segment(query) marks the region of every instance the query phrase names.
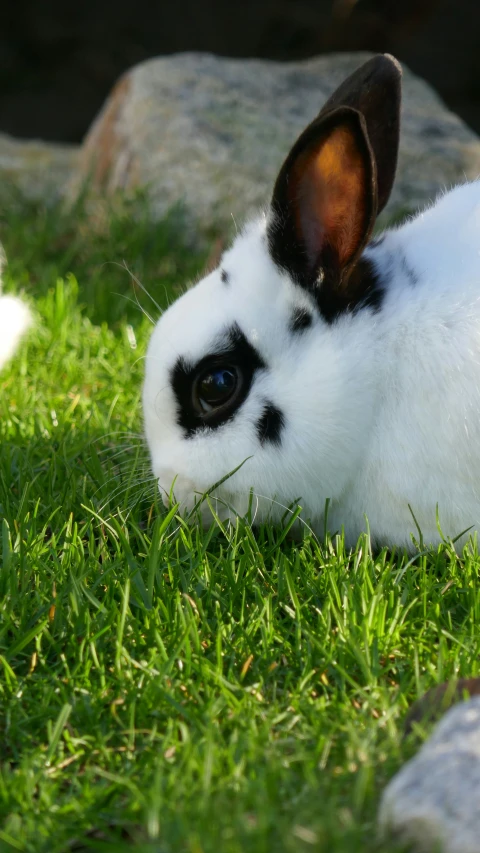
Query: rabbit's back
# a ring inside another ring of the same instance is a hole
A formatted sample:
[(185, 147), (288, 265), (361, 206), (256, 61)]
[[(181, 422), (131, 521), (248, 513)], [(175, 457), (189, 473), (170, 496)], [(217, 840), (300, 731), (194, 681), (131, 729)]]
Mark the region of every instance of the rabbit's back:
[[(380, 268), (389, 271), (388, 287), (377, 326), (377, 397), (378, 409), (365, 460), (339, 513), (350, 515), (352, 538), (364, 527), (363, 513), (367, 514), (378, 540), (408, 545), (413, 512), (426, 542), (438, 541), (437, 504), (440, 523), (445, 534), (454, 537), (469, 526), (480, 531), (480, 181), (458, 187), (444, 196), (432, 207), (399, 229), (388, 232), (371, 252)], [(365, 508), (355, 519), (357, 506)]]

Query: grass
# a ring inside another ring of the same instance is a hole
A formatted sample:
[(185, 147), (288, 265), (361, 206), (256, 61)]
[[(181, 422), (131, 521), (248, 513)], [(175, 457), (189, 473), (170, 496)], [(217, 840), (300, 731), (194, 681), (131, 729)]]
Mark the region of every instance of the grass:
[(282, 538), (282, 530), (265, 527), (254, 532), (243, 522), (230, 532), (189, 528), (160, 509), (141, 436), (140, 399), (143, 353), (151, 325), (136, 305), (114, 294), (133, 295), (129, 274), (114, 264), (125, 262), (164, 304), (205, 262), (178, 241), (175, 221), (152, 226), (144, 201), (118, 204), (106, 217), (41, 209), (12, 197), (0, 233), (10, 261), (5, 289), (26, 292), (37, 315), (37, 327), (0, 380), (0, 728), (0, 851), (139, 851), (143, 853), (281, 853), (391, 851), (393, 846), (375, 841), (375, 814), (382, 787), (416, 747), (412, 739), (402, 740), (402, 723), (409, 704), (427, 688), (454, 675), (478, 674), (480, 646), (479, 558), (472, 547), (458, 557), (450, 544), (409, 560), (403, 554), (373, 553), (365, 536), (354, 553), (347, 553), (341, 540), (295, 544)]

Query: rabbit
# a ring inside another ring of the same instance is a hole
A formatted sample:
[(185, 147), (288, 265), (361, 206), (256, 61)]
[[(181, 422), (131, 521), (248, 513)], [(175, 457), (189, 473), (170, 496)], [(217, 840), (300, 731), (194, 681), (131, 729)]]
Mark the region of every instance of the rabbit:
[(396, 170), (400, 126), (401, 68), (393, 57), (379, 54), (365, 63), (344, 82), (294, 144), (277, 177), (269, 210), (243, 228), (214, 270), (172, 304), (158, 320), (148, 345), (143, 391), (144, 426), (153, 472), (166, 505), (174, 498), (187, 513), (210, 488), (213, 502), (201, 502), (202, 523), (211, 523), (211, 506), (223, 521), (247, 514), (252, 521), (279, 521), (297, 501), (315, 534), (343, 532), (348, 548), (368, 529), (373, 546), (415, 549), (420, 541), (435, 546), (445, 537), (457, 538), (457, 549), (480, 528), (480, 182), (465, 183), (444, 194), (419, 215), (372, 238), (376, 218), (389, 198)]
[(0, 245), (0, 370), (12, 356), (20, 340), (30, 325), (31, 321), (30, 313), (26, 305), (20, 300), (13, 296), (1, 294), (1, 276), (3, 264), (5, 259)]

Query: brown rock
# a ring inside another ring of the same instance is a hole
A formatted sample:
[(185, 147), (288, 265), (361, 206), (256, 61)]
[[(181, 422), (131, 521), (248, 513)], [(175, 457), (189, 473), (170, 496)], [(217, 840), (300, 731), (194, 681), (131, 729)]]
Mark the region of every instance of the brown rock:
[[(212, 225), (226, 231), (233, 219), (240, 222), (268, 203), (275, 176), (294, 139), (314, 117), (334, 89), (367, 58), (367, 54), (337, 54), (291, 63), (230, 59), (191, 53), (153, 59), (138, 65), (120, 79), (84, 141), (77, 184), (91, 177), (95, 191), (107, 195), (118, 189), (131, 191), (139, 187), (148, 187), (155, 214), (161, 216), (176, 203), (183, 202), (193, 221), (205, 231)], [(460, 119), (449, 111), (426, 83), (404, 68), (404, 89), (401, 143), (397, 178), (385, 218), (392, 219), (432, 201), (439, 191), (480, 173), (480, 140)]]

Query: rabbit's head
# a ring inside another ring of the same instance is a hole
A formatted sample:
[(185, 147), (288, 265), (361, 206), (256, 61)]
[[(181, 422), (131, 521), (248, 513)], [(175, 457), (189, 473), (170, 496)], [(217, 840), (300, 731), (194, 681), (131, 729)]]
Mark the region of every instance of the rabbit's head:
[(299, 137), (280, 170), (268, 213), (245, 227), (214, 271), (183, 295), (162, 315), (153, 332), (147, 355), (143, 397), (145, 429), (151, 455), (153, 471), (165, 502), (173, 495), (187, 510), (210, 488), (220, 516), (246, 512), (250, 501), (257, 518), (282, 516), (285, 507), (299, 499), (311, 519), (322, 512), (326, 499), (341, 495), (362, 453), (372, 415), (369, 344), (386, 282), (368, 246), (377, 215), (388, 199), (395, 174), (398, 147), (401, 71), (395, 59), (378, 55), (360, 68), (331, 97), (318, 116)]

